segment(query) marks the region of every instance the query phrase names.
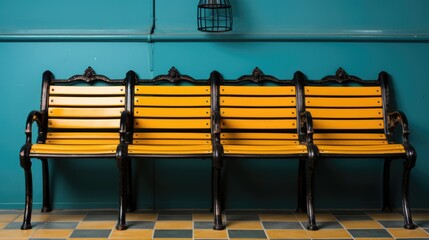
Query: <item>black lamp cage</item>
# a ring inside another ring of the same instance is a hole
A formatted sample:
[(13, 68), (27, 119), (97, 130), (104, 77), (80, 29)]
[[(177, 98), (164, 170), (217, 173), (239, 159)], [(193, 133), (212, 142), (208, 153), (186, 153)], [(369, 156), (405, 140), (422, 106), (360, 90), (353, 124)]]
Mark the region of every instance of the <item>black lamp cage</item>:
[(229, 0), (200, 0), (198, 6), (197, 18), (198, 26), (198, 31), (211, 32), (222, 32), (231, 31), (232, 29), (233, 18), (232, 17), (232, 9)]

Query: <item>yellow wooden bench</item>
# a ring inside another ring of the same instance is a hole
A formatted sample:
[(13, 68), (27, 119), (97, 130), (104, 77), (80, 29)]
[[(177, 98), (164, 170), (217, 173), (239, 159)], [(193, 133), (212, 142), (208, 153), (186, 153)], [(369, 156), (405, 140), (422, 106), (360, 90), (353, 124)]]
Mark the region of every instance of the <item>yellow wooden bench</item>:
[[(213, 127), (212, 97), (216, 95), (213, 80), (218, 73), (214, 72), (209, 80), (197, 80), (185, 75), (181, 75), (173, 66), (168, 75), (162, 75), (150, 80), (140, 80), (135, 87), (133, 109), (123, 113), (123, 118), (121, 124), (121, 144), (118, 150), (118, 158), (122, 160), (123, 168), (127, 171), (128, 178), (124, 178), (121, 184), (128, 187), (128, 192), (122, 192), (122, 198), (131, 198), (131, 180), (130, 159), (153, 158), (201, 158), (212, 159), (214, 168), (218, 163), (221, 152), (220, 144), (216, 143), (212, 137), (216, 130)], [(122, 215), (119, 219), (117, 230), (126, 229), (126, 220), (125, 216), (126, 206), (123, 206)], [(218, 206), (217, 194), (213, 194), (213, 201), (216, 217)], [(222, 228), (221, 218), (217, 218), (215, 229)], [(133, 204), (129, 201), (128, 205)]]
[[(49, 187), (48, 159), (69, 158), (115, 158), (117, 147), (119, 143), (119, 128), (121, 112), (131, 107), (131, 99), (126, 97), (131, 88), (131, 83), (135, 81), (136, 75), (130, 71), (125, 80), (112, 80), (102, 75), (96, 75), (90, 66), (83, 75), (76, 75), (68, 79), (60, 80), (55, 79), (52, 73), (47, 71), (43, 74), (43, 78), (40, 111), (32, 111), (28, 116), (26, 124), (26, 142), (20, 152), (20, 162), (25, 172), (26, 194), (24, 217), (21, 229), (31, 229), (32, 197), (32, 185), (31, 158), (40, 159), (42, 163), (43, 179), (43, 204), (42, 213), (51, 211)], [(32, 137), (33, 133), (32, 126), (35, 121), (38, 125), (37, 142), (32, 144)]]
[(318, 153), (317, 149), (311, 142), (312, 124), (310, 115), (303, 111), (299, 111), (298, 102), (302, 101), (297, 95), (297, 88), (294, 82), (289, 80), (279, 80), (271, 76), (265, 75), (256, 67), (251, 75), (243, 76), (237, 80), (222, 80), (220, 85), (218, 103), (219, 101), (220, 125), (221, 130), (220, 141), (224, 150), (223, 157), (227, 160), (235, 158), (261, 158), (296, 159), (300, 161), (299, 168), (302, 174), (306, 173), (307, 188), (305, 193), (304, 188), (304, 179), (299, 179), (300, 192), (298, 196), (299, 210), (307, 210), (309, 220), (307, 228), (312, 231), (317, 229), (313, 207), (313, 195), (312, 190), (314, 163)]
[[(296, 74), (296, 81), (306, 86), (301, 90), (305, 96), (305, 110), (312, 113), (314, 132), (314, 142), (320, 151), (320, 158), (365, 158), (369, 159), (380, 158), (385, 159), (384, 168), (383, 211), (391, 211), (390, 198), (390, 182), (389, 177), (391, 159), (404, 159), (404, 167), (402, 197), (404, 220), (406, 229), (412, 229), (416, 227), (412, 221), (408, 199), (410, 171), (415, 165), (416, 153), (413, 147), (409, 144), (408, 137), (409, 132), (407, 120), (404, 114), (400, 112), (392, 112), (390, 107), (388, 74), (382, 71), (377, 80), (370, 81), (347, 75), (341, 67), (334, 76), (328, 76), (318, 81), (311, 81), (305, 80), (301, 72)], [(396, 142), (393, 133), (398, 124), (402, 129), (402, 142)]]

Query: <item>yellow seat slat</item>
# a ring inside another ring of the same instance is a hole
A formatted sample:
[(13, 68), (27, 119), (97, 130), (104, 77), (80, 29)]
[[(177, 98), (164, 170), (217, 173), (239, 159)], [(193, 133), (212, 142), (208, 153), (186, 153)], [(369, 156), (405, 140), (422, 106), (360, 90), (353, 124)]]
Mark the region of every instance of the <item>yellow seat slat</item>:
[(125, 87), (123, 86), (51, 86), (49, 89), (49, 94), (54, 95), (125, 95)]
[(304, 89), (306, 95), (317, 96), (381, 96), (381, 88), (379, 87), (344, 87), (340, 86), (338, 87), (332, 86), (334, 87), (320, 86), (306, 86)]
[(359, 146), (366, 145), (379, 145), (388, 144), (387, 140), (343, 140), (345, 139), (340, 140), (334, 139), (336, 140), (314, 140), (314, 143), (317, 145), (336, 145), (340, 146), (344, 145), (345, 146), (350, 145), (348, 146), (357, 145), (361, 145)]
[(48, 113), (49, 117), (119, 117), (124, 109), (123, 107), (119, 108), (64, 108), (53, 107), (49, 108)]
[(76, 145), (100, 145), (107, 144), (107, 145), (111, 144), (111, 145), (115, 144), (119, 144), (119, 138), (115, 140), (113, 139), (48, 139), (46, 140), (46, 144), (57, 144)]
[(291, 95), (295, 96), (295, 87), (293, 86), (266, 86), (262, 87), (256, 86), (221, 86), (220, 89), (220, 94), (223, 95), (267, 95), (271, 96), (276, 95), (286, 95), (284, 96)]
[(135, 128), (159, 129), (206, 129), (210, 128), (210, 120), (208, 119), (147, 119), (139, 118), (134, 120), (135, 126)]
[(72, 119), (49, 119), (48, 122), (48, 127), (51, 128), (77, 129), (101, 129), (105, 128), (110, 129), (118, 129), (120, 124), (120, 120), (118, 119), (86, 119), (82, 120)]
[(115, 153), (117, 148), (117, 144), (108, 145), (102, 144), (104, 145), (71, 145), (49, 144), (33, 144), (31, 148), (31, 153), (44, 154), (63, 154), (67, 155), (72, 154), (110, 154)]
[(232, 154), (242, 154), (246, 155), (255, 154), (270, 154), (275, 155), (284, 154), (288, 155), (293, 154), (303, 154), (307, 153), (307, 147), (304, 145), (297, 145), (275, 146), (266, 146), (244, 145), (224, 145), (224, 149), (225, 155)]
[(235, 108), (223, 107), (225, 108), (221, 108), (220, 112), (222, 117), (242, 117), (263, 118), (283, 118), (296, 117), (296, 109), (294, 108)]
[(172, 106), (180, 106), (184, 107), (201, 106), (210, 106), (210, 97), (195, 97), (197, 96), (189, 97), (159, 97), (153, 96), (155, 97), (143, 96), (136, 96), (134, 102), (135, 100), (135, 106), (167, 106), (165, 107)]
[(382, 99), (379, 97), (363, 97), (359, 98), (353, 97), (333, 98), (327, 97), (306, 97), (305, 104), (306, 102), (306, 107), (334, 107), (338, 108), (343, 107), (381, 107), (382, 105)]
[(310, 112), (313, 118), (382, 118), (383, 116), (383, 110), (382, 108), (378, 108), (350, 109), (337, 109), (315, 108), (307, 108), (306, 110)]
[(313, 125), (315, 129), (382, 129), (384, 128), (384, 124), (383, 120), (373, 120), (369, 119), (361, 120), (331, 120), (313, 119)]
[(149, 145), (200, 145), (211, 144), (211, 140), (207, 139), (208, 140), (198, 139), (193, 140), (187, 139), (142, 139), (144, 140), (138, 139), (134, 139), (132, 144)]
[(318, 145), (319, 150), (321, 153), (340, 154), (378, 154), (401, 153), (405, 153), (405, 150), (402, 145), (398, 144), (386, 144), (384, 145), (378, 145), (372, 146), (374, 145), (348, 146), (342, 146), (322, 145)]
[(221, 122), (221, 127), (227, 129), (296, 129), (296, 119), (262, 120), (258, 120), (254, 119), (250, 120), (232, 119), (222, 119)]
[(224, 106), (233, 107), (291, 107), (296, 106), (296, 101), (295, 97), (235, 97), (221, 96), (220, 99), (220, 103), (221, 107), (226, 107)]
[(380, 139), (385, 140), (386, 138), (387, 137), (383, 134), (375, 133), (314, 133), (313, 137), (315, 140), (320, 139), (331, 139), (335, 140), (336, 139), (338, 140), (347, 139), (351, 140), (364, 139), (368, 140), (373, 139)]
[(256, 146), (269, 145), (294, 145), (299, 144), (299, 141), (298, 140), (292, 141), (294, 140), (258, 140), (238, 139), (232, 139), (230, 140), (221, 140), (221, 144), (226, 145), (252, 145)]
[(77, 106), (75, 107), (84, 106), (95, 106), (99, 107), (106, 106), (124, 106), (125, 101), (125, 97), (50, 97), (49, 100), (49, 106)]
[(179, 118), (190, 117), (209, 117), (211, 112), (210, 108), (168, 108), (146, 107), (136, 107), (134, 110), (134, 115), (138, 117), (175, 117)]
[(136, 94), (157, 95), (209, 95), (210, 93), (210, 86), (136, 86), (135, 88), (135, 92)]
[(212, 153), (212, 146), (210, 145), (148, 145), (138, 145), (132, 144), (128, 146), (128, 151), (129, 155), (138, 154), (167, 154), (165, 155), (172, 154), (208, 154)]
[(235, 133), (221, 133), (221, 139), (290, 139), (295, 140), (299, 139), (297, 134), (287, 133), (254, 133), (248, 132), (250, 133), (243, 133), (237, 132)]
[(210, 139), (212, 134), (208, 133), (199, 133), (179, 132), (144, 132), (140, 133), (134, 133), (133, 135), (133, 139)]

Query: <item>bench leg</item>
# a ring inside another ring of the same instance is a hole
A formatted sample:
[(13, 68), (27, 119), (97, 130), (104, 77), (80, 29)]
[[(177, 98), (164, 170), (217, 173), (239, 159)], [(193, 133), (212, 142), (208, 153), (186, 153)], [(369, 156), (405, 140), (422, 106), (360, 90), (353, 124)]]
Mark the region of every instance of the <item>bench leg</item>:
[(307, 229), (310, 230), (318, 230), (316, 223), (314, 209), (313, 191), (314, 179), (314, 174), (315, 162), (314, 160), (311, 156), (308, 161), (307, 174), (306, 185), (307, 183), (307, 208), (308, 222)]
[(132, 162), (130, 158), (127, 162), (127, 173), (128, 177), (127, 184), (127, 189), (126, 187), (127, 193), (127, 212), (134, 212), (135, 210), (135, 205), (133, 200), (132, 181)]
[(225, 229), (225, 225), (223, 225), (222, 220), (222, 210), (220, 200), (221, 202), (220, 192), (221, 194), (220, 185), (220, 177), (221, 173), (220, 170), (222, 170), (218, 167), (214, 167), (213, 170), (213, 176), (212, 180), (213, 184), (213, 189), (212, 193), (213, 199), (213, 205), (214, 221), (214, 225), (213, 229), (216, 230), (223, 230)]
[(413, 223), (410, 210), (409, 201), (409, 191), (410, 173), (413, 166), (413, 164), (411, 160), (406, 160), (404, 163), (403, 179), (402, 188), (402, 203), (404, 219), (405, 225), (404, 223), (404, 228), (407, 229), (415, 229), (417, 226)]
[(25, 204), (23, 222), (21, 226), (22, 231), (23, 230), (27, 230), (32, 228), (31, 221), (32, 210), (33, 190), (32, 176), (31, 167), (32, 164), (30, 158), (25, 156), (23, 151), (21, 151), (20, 156), (20, 160), (21, 166), (24, 170), (25, 176)]
[(52, 210), (50, 198), (50, 194), (49, 177), (49, 170), (48, 161), (46, 158), (42, 158), (44, 159), (41, 159), (42, 165), (43, 185), (43, 205), (41, 211), (41, 212), (45, 213), (47, 212), (51, 212)]
[(124, 156), (125, 154), (125, 150), (123, 146), (119, 145), (118, 148), (117, 154), (117, 158), (116, 158), (118, 166), (119, 172), (119, 196), (120, 194), (119, 201), (119, 206), (118, 221), (116, 225), (116, 229), (119, 230), (123, 230), (127, 229), (126, 222), (127, 203), (128, 187), (128, 166), (129, 168), (128, 162), (129, 162), (128, 158)]
[(306, 186), (306, 177), (305, 167), (306, 161), (305, 159), (301, 159), (299, 160), (298, 179), (298, 206), (296, 210), (296, 212), (302, 213), (307, 211), (306, 206), (306, 190), (305, 192)]

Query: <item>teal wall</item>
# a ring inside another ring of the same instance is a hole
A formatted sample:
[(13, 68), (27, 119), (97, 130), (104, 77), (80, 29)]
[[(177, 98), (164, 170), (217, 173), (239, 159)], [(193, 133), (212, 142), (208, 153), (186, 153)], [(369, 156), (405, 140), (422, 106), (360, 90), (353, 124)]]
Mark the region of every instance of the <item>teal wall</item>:
[[(0, 4), (0, 69), (2, 86), (0, 92), (3, 113), (0, 121), (3, 128), (3, 136), (0, 141), (2, 160), (0, 167), (0, 209), (22, 208), (24, 197), (24, 176), (18, 160), (18, 152), (24, 141), (24, 125), (28, 111), (39, 108), (41, 77), (44, 70), (51, 70), (59, 79), (83, 72), (90, 65), (99, 73), (114, 78), (123, 78), (129, 69), (135, 70), (142, 79), (165, 73), (172, 66), (196, 78), (207, 78), (212, 70), (219, 70), (226, 78), (233, 79), (250, 72), (256, 65), (265, 72), (280, 78), (291, 79), (295, 71), (301, 70), (312, 80), (334, 73), (340, 65), (349, 73), (365, 79), (374, 79), (381, 70), (390, 72), (397, 108), (406, 112), (412, 132), (410, 138), (418, 153), (417, 164), (411, 175), (411, 208), (428, 208), (429, 196), (427, 176), (429, 151), (427, 147), (429, 130), (425, 120), (429, 117), (426, 111), (429, 68), (429, 16), (424, 11), (429, 8), (429, 2), (424, 0), (403, 1), (399, 0), (329, 0), (325, 1), (309, 0), (296, 1), (288, 0), (232, 0), (234, 15), (234, 31), (224, 34), (204, 34), (196, 31), (196, 0), (181, 0), (180, 5), (167, 0), (86, 1), (78, 0), (68, 2), (48, 0), (35, 2), (2, 0)], [(135, 183), (138, 190), (137, 200), (139, 208), (208, 208), (210, 201), (210, 162), (204, 159), (190, 160), (146, 160), (134, 161)], [(226, 161), (224, 174), (226, 208), (296, 208), (297, 161), (259, 160), (248, 159)], [(316, 187), (316, 208), (377, 208), (381, 206), (382, 161), (341, 159), (320, 161), (317, 166)], [(116, 207), (118, 190), (116, 165), (113, 159), (89, 160), (65, 159), (50, 162), (53, 197), (56, 208), (83, 208)], [(400, 192), (401, 164), (398, 160), (392, 167), (395, 207), (400, 207)], [(34, 203), (39, 208), (41, 200), (40, 162), (34, 159)]]

